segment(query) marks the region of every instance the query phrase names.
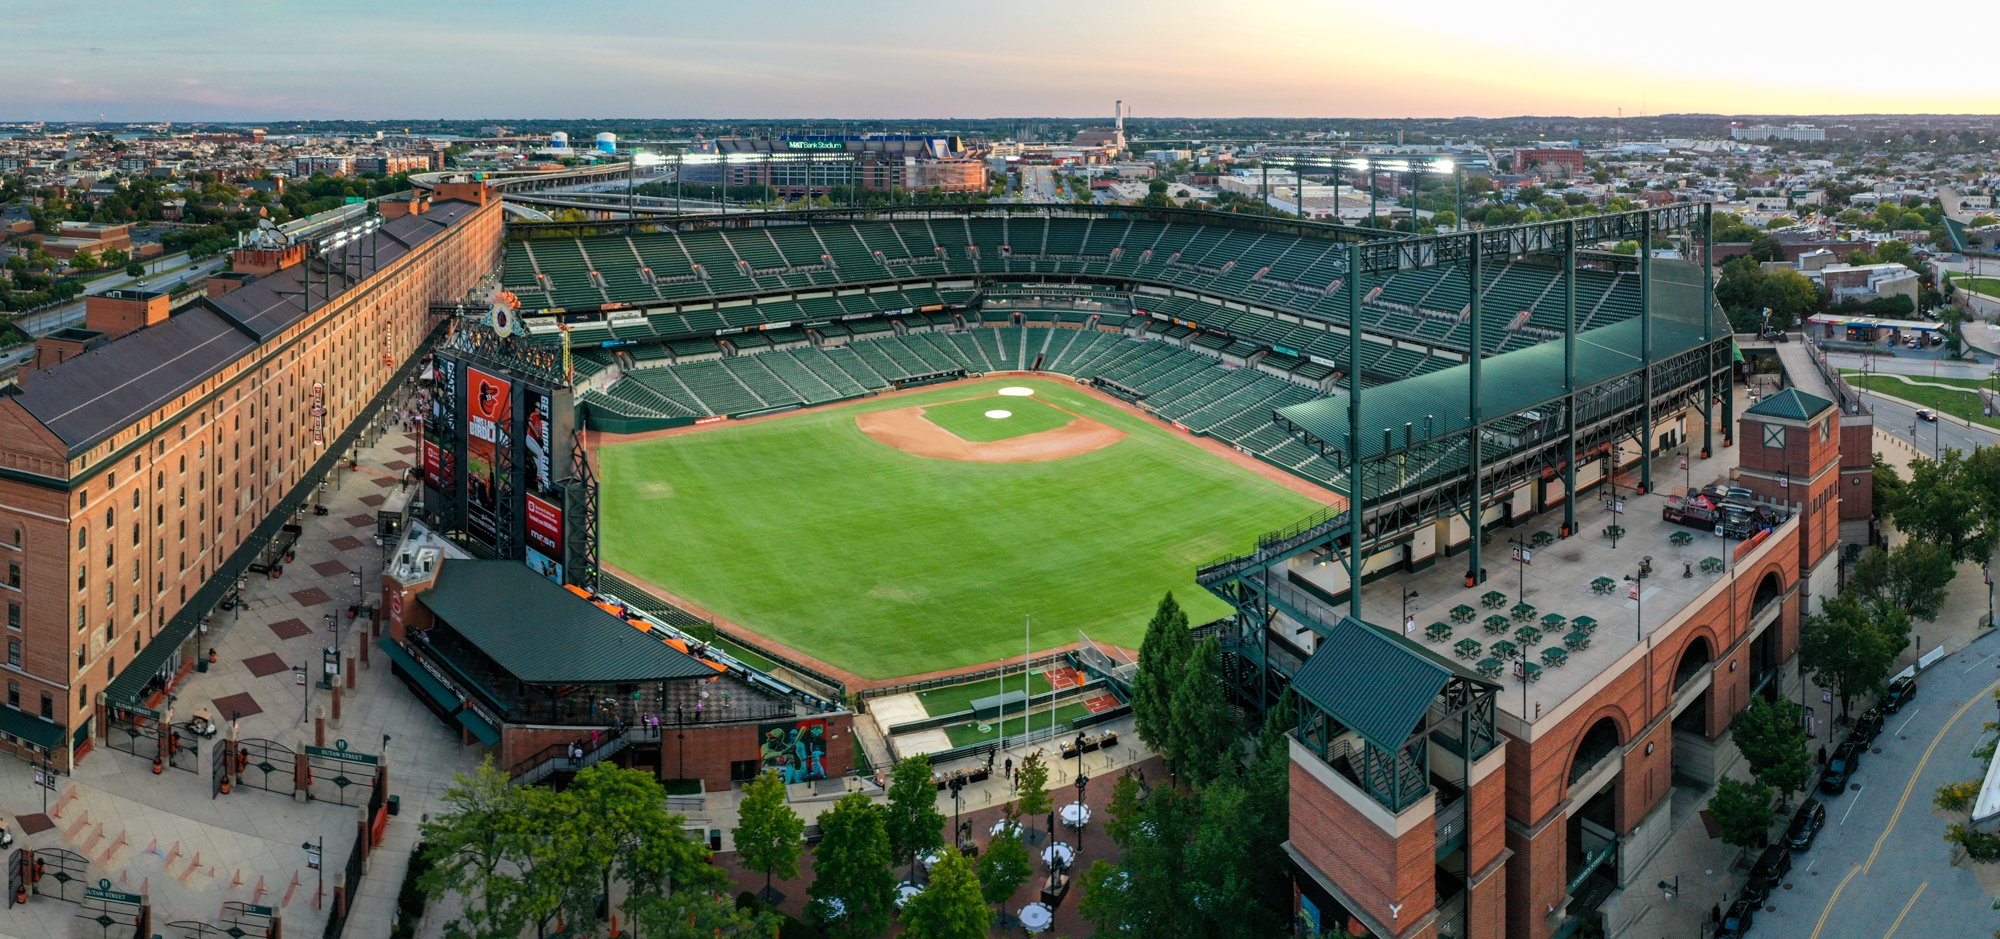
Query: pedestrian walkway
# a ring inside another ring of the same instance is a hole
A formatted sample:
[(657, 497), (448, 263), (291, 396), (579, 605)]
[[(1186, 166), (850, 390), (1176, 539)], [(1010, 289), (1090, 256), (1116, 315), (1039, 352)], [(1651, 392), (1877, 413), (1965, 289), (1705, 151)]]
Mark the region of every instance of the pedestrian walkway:
[[(478, 757), (392, 677), (385, 661), (362, 662), (374, 630), (367, 615), (349, 619), (349, 606), (374, 603), (384, 553), (374, 540), (375, 512), (400, 485), (415, 460), (416, 445), (398, 424), (358, 450), (358, 467), (336, 471), (319, 497), (326, 513), (302, 512), (300, 538), (280, 577), (246, 577), (241, 605), (215, 614), (203, 632), (204, 659), (213, 654), (213, 664), (182, 679), (166, 703), (178, 720), (203, 707), (240, 739), (263, 738), (293, 750), (345, 740), (354, 752), (381, 755), (402, 811), (390, 824), (350, 905), (346, 936), (384, 936), (390, 931), (395, 899), (422, 816), (435, 810), (453, 774), (474, 767)], [(209, 756), (221, 737), (187, 742), (200, 750), (191, 772), (173, 767), (155, 776), (150, 759), (99, 745), (50, 798), (49, 828), (16, 821), (17, 846), (74, 850), (89, 859), (89, 878), (110, 880), (116, 890), (148, 894), (155, 923), (211, 920), (227, 899), (274, 907), (290, 935), (319, 935), (326, 919), (325, 902), (343, 870), (363, 807), (318, 801), (295, 803), (290, 795), (243, 787), (220, 797), (211, 795)], [(11, 914), (7, 934), (67, 935), (78, 905), (39, 898)], [(0, 763), (0, 810), (18, 818), (41, 815), (41, 800), (25, 763)], [(323, 652), (337, 637), (344, 677), (338, 719), (334, 719), (333, 692), (300, 678), (320, 675)], [(321, 867), (311, 868), (303, 844), (325, 844)]]

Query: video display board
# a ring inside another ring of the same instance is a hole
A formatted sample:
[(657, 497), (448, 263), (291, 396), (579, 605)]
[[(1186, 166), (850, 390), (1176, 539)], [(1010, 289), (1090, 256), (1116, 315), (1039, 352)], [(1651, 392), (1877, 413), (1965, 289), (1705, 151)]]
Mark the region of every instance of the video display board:
[(467, 368), (465, 389), (466, 447), (465, 501), (467, 531), (491, 545), (497, 542), (496, 510), (502, 481), (497, 477), (500, 455), (512, 445), (512, 409), (511, 382), (475, 368)]
[(564, 583), (573, 561), (570, 557), (571, 455), (568, 443), (574, 421), (572, 395), (568, 389), (541, 387), (530, 378), (482, 363), (440, 355), (431, 373), (431, 405), (426, 412), (426, 433), (420, 457), (434, 520), (448, 530), (460, 530), (557, 583)]

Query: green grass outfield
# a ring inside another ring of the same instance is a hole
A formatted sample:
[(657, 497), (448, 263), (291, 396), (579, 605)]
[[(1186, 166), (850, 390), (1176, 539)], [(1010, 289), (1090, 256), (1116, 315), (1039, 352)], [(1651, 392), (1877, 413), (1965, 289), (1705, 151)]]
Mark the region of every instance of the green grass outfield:
[[(1031, 434), (1064, 426), (1074, 419), (1073, 415), (1030, 397), (1014, 397), (993, 395), (925, 407), (922, 417), (966, 441), (991, 442)], [(1004, 418), (988, 417), (988, 411), (1008, 411), (1011, 416)]]
[[(973, 700), (1010, 691), (1024, 691), (1024, 683), (1020, 675), (1016, 674), (918, 692), (919, 701), (927, 714), (933, 717), (968, 710), (972, 707)], [(1043, 694), (1053, 689), (1043, 672), (1038, 668), (1026, 682), (1026, 688), (1033, 694)]]
[[(944, 728), (947, 737), (954, 748), (985, 742), (997, 739), (1002, 728), (997, 722), (987, 722), (983, 731), (977, 722), (950, 725)], [(1055, 708), (1053, 720), (1056, 725), (1066, 726), (1072, 721), (1090, 713), (1086, 706), (1079, 702), (1059, 705)], [(1035, 727), (1047, 727), (1051, 720), (1049, 710), (1045, 708), (1030, 713), (1030, 720)], [(1023, 722), (1018, 716), (1011, 721), (1013, 735), (1022, 733)]]
[[(602, 548), (607, 561), (747, 628), (867, 678), (888, 678), (1000, 659), (1022, 653), (1023, 615), (1033, 614), (1036, 649), (1074, 642), (1080, 629), (1096, 639), (1136, 648), (1159, 595), (1171, 589), (1197, 624), (1229, 610), (1192, 582), (1195, 567), (1229, 551), (1249, 550), (1258, 534), (1296, 521), (1319, 509), (1319, 503), (1211, 454), (1144, 419), (1086, 396), (1065, 381), (998, 379), (671, 437), (604, 446), (600, 456)], [(1039, 397), (1128, 432), (1126, 439), (1088, 454), (1046, 463), (973, 463), (916, 457), (877, 442), (853, 426), (856, 413), (985, 397), (1007, 384), (1033, 387)]]

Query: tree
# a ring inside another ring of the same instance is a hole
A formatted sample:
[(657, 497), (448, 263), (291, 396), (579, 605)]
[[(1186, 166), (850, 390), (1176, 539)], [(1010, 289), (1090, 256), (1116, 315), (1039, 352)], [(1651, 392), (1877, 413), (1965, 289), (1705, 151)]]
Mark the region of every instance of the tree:
[(1952, 563), (1986, 559), (1993, 551), (1996, 535), (1995, 514), (2000, 505), (2000, 496), (1982, 487), (1996, 482), (1990, 468), (1997, 462), (1991, 455), (1968, 458), (1956, 450), (1947, 450), (1936, 459), (1915, 459), (1911, 465), (1911, 477), (1903, 498), (1898, 499), (1891, 517), (1897, 528), (1914, 540), (1946, 546)]
[(457, 937), (517, 936), (530, 924), (519, 904), (513, 867), (525, 835), (524, 790), (511, 786), (505, 774), (495, 768), (490, 754), (471, 774), (456, 774), (443, 797), (443, 806), (422, 829), (425, 853), (432, 863), (419, 882), (421, 890), (433, 901), (454, 893), (460, 897), (461, 918), (445, 923), (446, 935)]
[(771, 881), (775, 873), (782, 872), (789, 878), (795, 876), (797, 861), (801, 853), (804, 822), (788, 805), (785, 785), (776, 770), (766, 770), (746, 786), (739, 807), (739, 823), (733, 830), (734, 845), (746, 869), (765, 873), (767, 878), (763, 896), (769, 902), (773, 894)]
[(1240, 748), (1233, 714), (1223, 694), (1219, 640), (1212, 636), (1198, 647), (1183, 668), (1172, 699), (1172, 736), (1181, 748), (1175, 766), (1176, 774), (1187, 778), (1192, 784), (1201, 785), (1222, 776), (1234, 776), (1240, 767)]
[(1772, 809), (1770, 788), (1761, 783), (1744, 783), (1733, 778), (1724, 778), (1718, 783), (1715, 795), (1708, 802), (1708, 810), (1720, 829), (1720, 836), (1725, 843), (1747, 851), (1763, 845), (1775, 820), (1775, 814)]
[(129, 277), (137, 278), (143, 276), (145, 272), (145, 268), (143, 264), (135, 261), (130, 262), (125, 265), (124, 273)]
[(101, 262), (96, 253), (86, 249), (75, 252), (70, 260), (71, 270), (82, 271), (94, 270), (99, 267)]
[(1132, 707), (1136, 731), (1145, 742), (1170, 759), (1172, 755), (1173, 697), (1183, 665), (1192, 648), (1186, 615), (1169, 591), (1160, 602), (1142, 640), (1137, 673), (1134, 678)]
[(1941, 611), (1948, 594), (1948, 586), (1957, 574), (1945, 545), (1913, 540), (1887, 551), (1874, 547), (1867, 548), (1856, 561), (1851, 584), (1855, 591), (1900, 608), (1913, 617), (1933, 622)]
[[(814, 880), (808, 891), (832, 939), (868, 939), (887, 931), (892, 918), (896, 888), (892, 867), (894, 860), (885, 825), (886, 811), (861, 793), (849, 793), (818, 818), (823, 836), (814, 851)], [(825, 915), (836, 904), (840, 912), (835, 916)]]
[(1769, 272), (1759, 289), (1758, 298), (1761, 307), (1771, 310), (1770, 328), (1782, 331), (1819, 309), (1821, 302), (1819, 287), (1801, 273), (1788, 268)]
[[(1005, 904), (1033, 873), (1031, 858), (1016, 827), (1009, 827), (994, 835), (978, 859), (977, 871), (984, 901), (999, 907)], [(1007, 819), (1019, 825), (1018, 817), (1010, 815)]]
[(1880, 453), (1874, 453), (1873, 458), (1873, 489), (1872, 510), (1874, 518), (1878, 521), (1893, 515), (1895, 509), (1906, 495), (1907, 485), (1895, 467), (1885, 461)]
[[(1852, 696), (1880, 690), (1904, 639), (1890, 636), (1896, 626), (1877, 623), (1882, 613), (1847, 591), (1827, 599), (1820, 613), (1807, 618), (1801, 628), (1800, 653), (1802, 665), (1816, 676), (1814, 681), (1840, 695), (1843, 716), (1847, 715)], [(1907, 614), (1902, 617), (1902, 630), (1907, 633)]]
[(899, 760), (892, 768), (887, 796), (885, 823), (893, 855), (899, 860), (909, 859), (914, 870), (917, 855), (942, 847), (943, 841), (941, 830), (945, 819), (936, 807), (936, 788), (928, 759), (920, 754)]
[(1732, 727), (1733, 738), (1756, 780), (1778, 792), (1782, 801), (1805, 789), (1811, 777), (1813, 764), (1807, 752), (1802, 709), (1790, 699), (1773, 700), (1754, 695), (1751, 704), (1737, 715)]
[(113, 248), (103, 252), (99, 262), (105, 267), (110, 268), (122, 267), (132, 261), (129, 252), (121, 249)]
[(570, 881), (563, 908), (569, 922), (588, 921), (600, 892), (609, 897), (609, 883), (614, 877), (627, 886), (627, 920), (634, 900), (674, 892), (674, 887), (707, 883), (716, 886), (707, 846), (686, 834), (686, 818), (667, 809), (667, 792), (654, 774), (600, 762), (582, 770), (563, 794), (574, 800), (568, 818), (560, 824), (576, 829), (573, 863), (599, 875)]
[(1048, 769), (1040, 752), (1036, 751), (1025, 756), (1016, 768), (1015, 779), (1018, 810), (1024, 818), (1032, 819), (1052, 810), (1053, 802), (1047, 787)]
[(948, 847), (931, 870), (927, 887), (907, 901), (902, 913), (903, 935), (915, 939), (984, 939), (993, 922), (973, 862), (953, 847)]

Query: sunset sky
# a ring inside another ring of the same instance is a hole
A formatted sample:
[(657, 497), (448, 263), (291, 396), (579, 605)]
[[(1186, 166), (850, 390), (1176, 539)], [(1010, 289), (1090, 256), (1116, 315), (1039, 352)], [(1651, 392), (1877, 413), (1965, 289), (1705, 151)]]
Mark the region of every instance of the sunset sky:
[(1541, 4), (1291, 2), (1287, 0), (1099, 0), (997, 4), (887, 0), (740, 0), (724, 3), (671, 0), (344, 0), (301, 3), (284, 0), (109, 0), (88, 4), (11, 4), (0, 24), (0, 120), (558, 117), (735, 117), (926, 118), (1102, 115), (1121, 97), (1141, 116), (1431, 117), (1457, 115), (1715, 113), (2000, 112), (2000, 82), (1987, 65), (1991, 49), (1936, 44), (1941, 37), (1995, 32), (2000, 20), (1990, 3), (1953, 0), (1925, 4), (1921, 16), (1805, 14), (1796, 9), (1696, 0), (1671, 5), (1558, 2)]

